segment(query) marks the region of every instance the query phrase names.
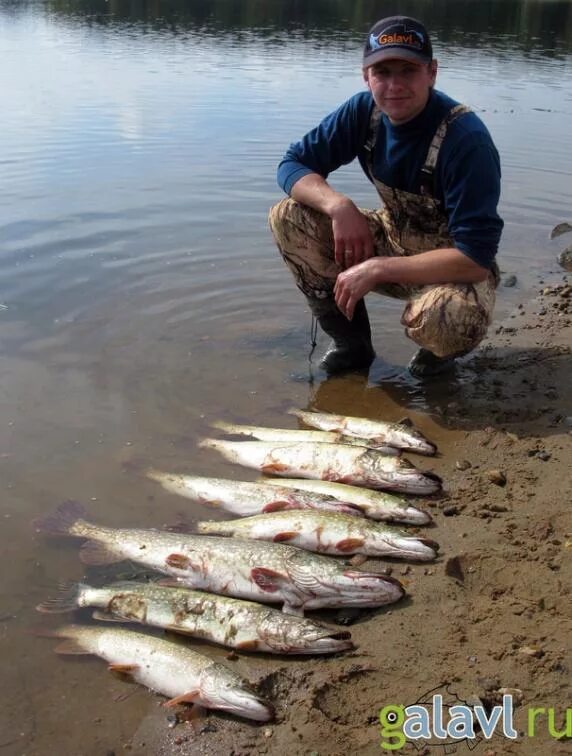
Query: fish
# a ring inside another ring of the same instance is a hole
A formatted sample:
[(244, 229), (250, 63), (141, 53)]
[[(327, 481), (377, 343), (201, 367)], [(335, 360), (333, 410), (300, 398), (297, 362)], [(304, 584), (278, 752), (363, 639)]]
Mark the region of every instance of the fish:
[(377, 440), (345, 435), (338, 432), (334, 432), (315, 430), (315, 431), (269, 428), (247, 425), (238, 425), (220, 421), (211, 423), (212, 427), (230, 434), (246, 436), (264, 441), (276, 441), (282, 443), (316, 442), (345, 444), (363, 446), (376, 449), (380, 452), (389, 456), (399, 456), (401, 451), (395, 447), (377, 442)]
[(41, 635), (64, 639), (55, 649), (56, 653), (73, 655), (92, 654), (107, 660), (110, 670), (130, 677), (147, 688), (164, 695), (170, 699), (163, 705), (170, 707), (178, 704), (189, 703), (234, 714), (249, 719), (262, 722), (270, 721), (274, 717), (273, 707), (259, 696), (248, 682), (226, 666), (180, 644), (156, 637), (114, 627), (68, 625), (54, 631), (39, 631)]
[(283, 489), (289, 487), (303, 490), (313, 494), (330, 495), (342, 501), (359, 508), (367, 518), (379, 521), (394, 522), (416, 525), (427, 525), (433, 522), (431, 514), (413, 505), (406, 499), (387, 492), (377, 491), (330, 481), (292, 478), (264, 478), (265, 484)]
[(44, 601), (36, 607), (39, 612), (51, 614), (69, 612), (82, 607), (97, 607), (102, 610), (94, 612), (93, 617), (99, 620), (136, 622), (192, 636), (241, 651), (251, 651), (281, 654), (322, 654), (339, 652), (354, 648), (349, 631), (334, 631), (323, 623), (287, 615), (266, 605), (178, 587), (165, 586), (155, 582), (143, 583), (132, 581), (122, 581), (100, 587), (96, 587), (82, 583), (64, 584), (56, 597)]
[(406, 593), (398, 580), (377, 573), (348, 568), (330, 557), (313, 554), (289, 545), (200, 535), (190, 535), (151, 530), (108, 528), (86, 521), (87, 513), (81, 504), (72, 501), (63, 503), (54, 513), (35, 520), (34, 525), (39, 532), (90, 539), (80, 549), (80, 558), (84, 564), (105, 565), (127, 559), (176, 578), (180, 584), (206, 591), (266, 603), (281, 603), (283, 613), (302, 616), (305, 610), (350, 606), (361, 607), (376, 607), (396, 602)]
[(429, 456), (435, 455), (437, 451), (437, 446), (428, 440), (416, 429), (407, 423), (389, 423), (365, 418), (346, 416), (322, 412), (306, 411), (292, 408), (289, 413), (296, 416), (307, 425), (327, 431), (335, 431), (348, 436), (356, 436), (369, 439), (368, 441), (395, 447), (402, 450)]
[(199, 442), (199, 447), (217, 450), (229, 461), (257, 469), (270, 475), (321, 479), (378, 489), (425, 495), (433, 494), (441, 490), (441, 479), (433, 473), (419, 471), (410, 461), (397, 457), (388, 457), (375, 450), (363, 447), (323, 443), (305, 443), (281, 445), (273, 442), (251, 441), (234, 442), (207, 438)]
[(147, 477), (161, 484), (165, 490), (200, 502), (213, 507), (220, 507), (229, 512), (241, 516), (293, 509), (304, 509), (308, 508), (343, 513), (358, 517), (364, 517), (362, 510), (350, 503), (340, 501), (333, 496), (285, 487), (281, 488), (264, 484), (230, 480), (218, 478), (181, 475), (161, 472), (156, 470), (148, 470)]
[(279, 512), (226, 521), (201, 521), (197, 523), (197, 531), (201, 533), (286, 543), (314, 552), (333, 555), (361, 554), (374, 557), (391, 557), (425, 562), (434, 560), (437, 556), (438, 544), (433, 540), (415, 537), (402, 530), (365, 519), (357, 519), (343, 515), (306, 510), (290, 512)]

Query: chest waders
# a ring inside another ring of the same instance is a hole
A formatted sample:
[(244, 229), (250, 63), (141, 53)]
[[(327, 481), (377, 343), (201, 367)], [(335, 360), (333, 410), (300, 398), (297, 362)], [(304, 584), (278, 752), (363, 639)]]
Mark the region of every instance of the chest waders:
[[(298, 287), (306, 297), (310, 308), (322, 328), (334, 340), (320, 364), (329, 374), (369, 367), (374, 357), (369, 321), (364, 301), (357, 303), (353, 320), (349, 322), (334, 303), (333, 288), (340, 269), (335, 262), (331, 221), (326, 215), (286, 198), (270, 210), (269, 222), (281, 255), (293, 274)], [(421, 346), (410, 367), (415, 374), (436, 374), (452, 367), (454, 357), (471, 351), (483, 338), (489, 325), (494, 304), (496, 280), (494, 271), (485, 282), (474, 284), (443, 284), (420, 287), (406, 284), (383, 284), (375, 288), (375, 292), (407, 301), (401, 320), (407, 336)], [(455, 247), (448, 231), (447, 219), (438, 200), (433, 196), (434, 173), (440, 149), (450, 122), (470, 110), (459, 104), (444, 117), (432, 140), (421, 173), (421, 194), (417, 195), (387, 186), (373, 177), (372, 163), (380, 111), (373, 109), (366, 144), (366, 166), (383, 204), (380, 210), (360, 210), (366, 218), (374, 240), (375, 254), (379, 256), (410, 256), (434, 249)]]

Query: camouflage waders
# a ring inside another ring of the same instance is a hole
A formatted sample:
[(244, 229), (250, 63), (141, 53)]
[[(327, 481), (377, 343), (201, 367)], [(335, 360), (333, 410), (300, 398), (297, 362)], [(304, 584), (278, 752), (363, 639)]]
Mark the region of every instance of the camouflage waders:
[[(484, 282), (473, 284), (441, 284), (422, 287), (404, 284), (383, 284), (375, 288), (375, 292), (407, 301), (401, 320), (407, 336), (419, 345), (439, 357), (459, 356), (473, 350), (484, 337), (491, 320), (499, 274), (494, 270)], [(366, 145), (368, 170), (383, 204), (380, 210), (360, 210), (367, 220), (373, 237), (376, 256), (409, 256), (434, 249), (454, 247), (454, 242), (448, 233), (447, 220), (438, 201), (432, 195), (433, 175), (441, 145), (449, 123), (469, 109), (460, 104), (449, 112), (439, 126), (432, 140), (422, 172), (422, 194), (418, 195), (388, 187), (373, 177), (372, 158), (380, 112), (374, 108)], [(334, 284), (341, 269), (335, 262), (331, 220), (325, 215), (291, 199), (284, 199), (271, 209), (269, 217), (270, 226), (281, 255), (293, 274), (297, 286), (307, 298), (313, 313), (319, 315), (319, 299), (324, 310), (332, 306)]]

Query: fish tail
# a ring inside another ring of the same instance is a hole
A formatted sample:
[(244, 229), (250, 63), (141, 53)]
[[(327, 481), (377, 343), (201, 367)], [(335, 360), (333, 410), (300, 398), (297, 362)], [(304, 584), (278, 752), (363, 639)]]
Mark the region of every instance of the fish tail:
[(79, 597), (82, 586), (78, 583), (62, 583), (58, 586), (59, 591), (57, 596), (50, 598), (36, 606), (37, 611), (42, 613), (55, 614), (64, 613), (72, 611), (79, 606)]
[(88, 514), (82, 504), (76, 501), (69, 500), (64, 502), (52, 513), (43, 517), (37, 518), (33, 522), (36, 531), (52, 535), (58, 535), (71, 536), (75, 535), (74, 531), (74, 527), (79, 520), (83, 520)]

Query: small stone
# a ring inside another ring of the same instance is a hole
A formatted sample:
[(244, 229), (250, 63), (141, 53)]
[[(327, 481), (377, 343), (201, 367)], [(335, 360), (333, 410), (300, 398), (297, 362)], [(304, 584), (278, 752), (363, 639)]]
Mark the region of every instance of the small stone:
[(517, 281), (517, 277), (514, 275), (510, 275), (505, 278), (503, 282), (503, 286), (508, 287), (513, 287), (516, 285)]
[(518, 649), (518, 653), (531, 657), (537, 658), (541, 658), (544, 654), (543, 650), (536, 646), (524, 646)]
[(411, 567), (408, 565), (402, 569), (400, 574), (403, 575), (407, 575), (411, 573)]
[(505, 506), (500, 504), (495, 504), (493, 503), (488, 507), (491, 512), (502, 513), (509, 511), (507, 510), (509, 509)]
[(449, 505), (443, 509), (443, 514), (446, 516), (454, 516), (459, 514), (459, 510), (457, 506), (453, 505)]
[(463, 460), (458, 460), (455, 462), (455, 466), (458, 470), (463, 471), (471, 468), (472, 467), (471, 462), (465, 459)]
[(505, 486), (507, 481), (506, 474), (501, 470), (489, 470), (487, 474), (488, 479), (493, 483), (499, 486)]
[(521, 689), (509, 687), (500, 687), (497, 692), (502, 696), (507, 695), (512, 696), (514, 702), (518, 703), (522, 703), (524, 699), (524, 695)]
[(539, 451), (536, 455), (537, 458), (543, 461), (547, 461), (551, 458), (551, 454), (543, 450)]
[(272, 737), (273, 733), (273, 730), (270, 728), (266, 728), (264, 731), (264, 736), (265, 738), (269, 738)]

